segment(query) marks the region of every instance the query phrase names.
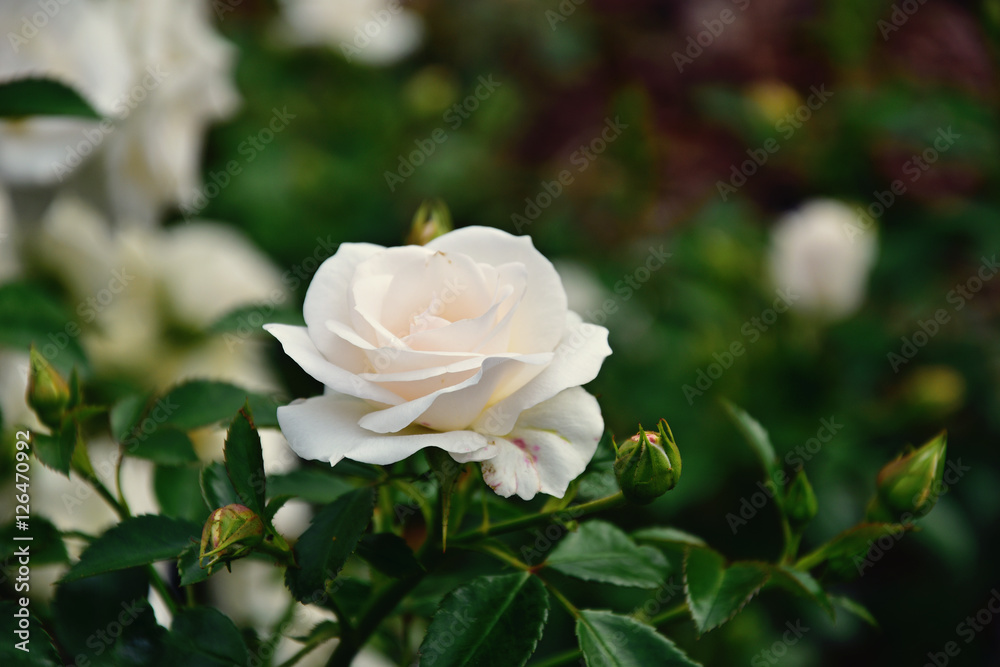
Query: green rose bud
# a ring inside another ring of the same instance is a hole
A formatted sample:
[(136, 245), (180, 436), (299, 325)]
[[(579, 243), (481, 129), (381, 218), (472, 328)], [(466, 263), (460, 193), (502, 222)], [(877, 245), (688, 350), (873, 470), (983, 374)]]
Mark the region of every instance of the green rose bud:
[(665, 420), (660, 420), (658, 432), (646, 431), (640, 426), (640, 432), (619, 446), (613, 443), (616, 449), (615, 474), (621, 489), (627, 499), (638, 504), (647, 504), (674, 488), (681, 475), (681, 458), (668, 424)]
[(27, 392), (27, 402), (44, 424), (54, 429), (60, 429), (62, 419), (70, 401), (71, 395), (70, 387), (43, 355), (32, 345), (30, 349), (30, 371)]
[[(261, 518), (246, 506), (238, 504), (231, 504), (213, 511), (204, 526), (200, 545), (199, 565), (204, 568), (210, 568), (219, 561), (229, 562), (249, 555), (253, 548), (263, 540), (264, 526)], [(210, 559), (206, 566), (201, 562), (206, 558)]]
[(908, 520), (924, 516), (933, 508), (943, 489), (942, 479), (946, 460), (947, 433), (943, 431), (929, 442), (915, 450), (906, 451), (881, 469), (877, 478), (877, 492), (868, 508), (868, 519), (873, 520)]
[(794, 527), (799, 528), (804, 526), (815, 517), (818, 511), (817, 501), (811, 485), (803, 469), (799, 469), (786, 491), (785, 500), (786, 513), (790, 522)]
[(448, 232), (452, 231), (453, 227), (449, 210), (446, 204), (441, 200), (428, 200), (421, 205), (413, 219), (411, 230), (406, 242), (410, 245), (425, 245), (436, 238)]

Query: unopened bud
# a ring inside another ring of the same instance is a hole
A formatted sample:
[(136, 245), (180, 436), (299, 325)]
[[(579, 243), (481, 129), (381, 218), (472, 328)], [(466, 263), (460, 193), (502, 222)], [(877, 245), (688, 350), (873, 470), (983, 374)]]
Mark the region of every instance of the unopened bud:
[(816, 497), (811, 485), (803, 469), (800, 468), (787, 489), (784, 502), (787, 516), (792, 525), (798, 528), (803, 527), (816, 516), (818, 509)]
[(413, 219), (411, 230), (406, 242), (410, 245), (425, 245), (436, 238), (453, 230), (450, 212), (447, 206), (441, 199), (425, 201), (419, 208)]
[(620, 488), (627, 499), (638, 504), (647, 504), (674, 488), (681, 475), (681, 457), (669, 427), (665, 420), (660, 420), (658, 432), (646, 431), (640, 426), (640, 431), (620, 446), (615, 445), (616, 455), (614, 469)]
[[(213, 511), (204, 526), (200, 544), (199, 563), (203, 568), (208, 568), (220, 561), (228, 562), (249, 555), (253, 547), (262, 541), (264, 533), (264, 526), (261, 518), (246, 506), (238, 504), (231, 504)], [(211, 559), (207, 564), (201, 564), (205, 558)]]
[(868, 509), (869, 518), (873, 520), (896, 520), (907, 517), (918, 518), (927, 514), (934, 506), (943, 490), (943, 476), (946, 459), (947, 433), (943, 432), (918, 449), (905, 452), (882, 468), (877, 479), (877, 492)]
[(69, 385), (42, 354), (33, 345), (30, 349), (30, 371), (26, 396), (28, 403), (40, 419), (42, 423), (54, 429), (60, 428), (63, 416), (69, 403), (71, 396)]

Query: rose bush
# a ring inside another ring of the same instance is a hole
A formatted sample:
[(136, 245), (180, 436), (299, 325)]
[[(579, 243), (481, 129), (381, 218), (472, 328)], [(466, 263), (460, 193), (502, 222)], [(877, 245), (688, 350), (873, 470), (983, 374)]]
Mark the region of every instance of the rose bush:
[(471, 227), (447, 233), (424, 246), (383, 247), (364, 243), (345, 243), (319, 268), (307, 292), (304, 305), (305, 328), (272, 323), (264, 327), (281, 342), (286, 353), (326, 388), (324, 395), (295, 402), (278, 410), (279, 424), (292, 447), (301, 457), (337, 463), (343, 458), (379, 465), (396, 462), (425, 447), (439, 447), (459, 462), (480, 461), (485, 481), (500, 495), (529, 499), (539, 492), (561, 497), (592, 457), (604, 429), (598, 402), (579, 386), (594, 379), (609, 353), (606, 328), (585, 323), (567, 308), (566, 293), (552, 264), (535, 249), (530, 239), (487, 228)]

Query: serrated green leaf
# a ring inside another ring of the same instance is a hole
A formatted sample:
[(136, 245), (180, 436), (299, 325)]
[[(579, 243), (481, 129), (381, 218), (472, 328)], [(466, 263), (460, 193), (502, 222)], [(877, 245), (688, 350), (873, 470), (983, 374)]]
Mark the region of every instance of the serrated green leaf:
[(200, 483), (203, 498), (207, 507), (211, 511), (227, 505), (241, 503), (241, 499), (234, 489), (223, 463), (213, 462), (205, 467), (201, 472)]
[(332, 474), (326, 471), (312, 468), (303, 468), (285, 473), (267, 476), (267, 492), (269, 496), (291, 495), (306, 502), (325, 504), (332, 502), (345, 493), (356, 488), (341, 477)]
[(413, 552), (403, 539), (393, 533), (380, 533), (372, 535), (364, 535), (358, 545), (357, 554), (382, 573), (392, 577), (403, 578), (424, 570)]
[(432, 620), (420, 648), (420, 664), (438, 667), (517, 667), (526, 664), (542, 635), (549, 611), (548, 594), (540, 580), (526, 572), (505, 575), (479, 577), (449, 593), (442, 601)]
[(779, 462), (767, 432), (758, 422), (742, 409), (727, 400), (723, 399), (722, 405), (757, 457), (761, 464), (768, 480), (776, 480), (779, 469)]
[(245, 390), (229, 383), (205, 380), (192, 380), (174, 387), (157, 402), (166, 416), (162, 424), (184, 431), (232, 420), (233, 416), (248, 402), (254, 416), (255, 426), (260, 428), (277, 426), (276, 410), (279, 404), (274, 398)]
[(174, 617), (170, 635), (170, 665), (196, 665), (200, 667), (231, 667), (235, 665), (243, 666), (247, 664), (250, 656), (242, 636), (232, 621), (217, 609), (209, 607), (181, 608)]
[(27, 618), (28, 641), (23, 645), (27, 650), (23, 651), (16, 646), (24, 640), (14, 632), (25, 629), (20, 626), (19, 619), (14, 614), (22, 609), (15, 601), (0, 601), (0, 631), (5, 639), (0, 644), (0, 664), (25, 667), (60, 667), (62, 663), (44, 627), (38, 619), (32, 615)]
[(68, 582), (106, 572), (152, 563), (157, 561), (177, 558), (186, 547), (200, 539), (201, 527), (192, 522), (156, 515), (142, 515), (123, 521), (110, 529), (91, 543), (81, 555), (80, 560), (70, 568), (60, 581)]
[(356, 490), (342, 496), (319, 511), (314, 517), (309, 527), (301, 536), (295, 546), (298, 568), (288, 567), (284, 581), (297, 600), (310, 600), (316, 593), (325, 591), (327, 582), (334, 579), (356, 547), (371, 518), (375, 500), (374, 490), (370, 488)]
[(685, 555), (684, 566), (685, 587), (689, 608), (699, 634), (703, 634), (724, 624), (743, 608), (759, 591), (769, 578), (770, 574), (768, 563), (738, 562), (727, 567), (723, 556), (711, 549), (700, 547), (689, 547)]
[(576, 633), (587, 667), (631, 667), (653, 665), (660, 667), (701, 667), (699, 663), (692, 661), (671, 641), (658, 633), (651, 627), (643, 624), (630, 617), (599, 610), (581, 610), (576, 626)]
[(605, 521), (591, 520), (581, 525), (578, 530), (569, 534), (554, 548), (545, 564), (564, 574), (586, 580), (643, 588), (656, 588), (663, 585), (667, 569), (667, 560), (655, 547), (637, 545), (629, 536), (615, 526)]
[(140, 395), (129, 395), (115, 403), (109, 411), (110, 432), (113, 438), (120, 443), (126, 440), (138, 424), (146, 409), (149, 397)]
[(209, 512), (202, 501), (200, 486), (200, 470), (193, 466), (175, 466), (157, 465), (154, 470), (153, 481), (154, 493), (163, 514), (171, 517), (185, 519), (201, 524), (207, 519)]
[[(25, 531), (17, 530), (14, 521), (4, 526), (0, 531), (0, 562), (5, 562), (15, 551), (20, 545), (30, 545), (31, 565), (41, 565), (68, 562), (69, 558), (60, 531), (48, 520), (39, 516), (32, 516), (28, 521), (29, 529)], [(30, 541), (15, 540), (15, 537), (31, 537)]]
[(0, 117), (6, 118), (32, 116), (73, 116), (96, 120), (102, 118), (93, 108), (77, 91), (64, 83), (52, 79), (40, 78), (24, 78), (0, 83)]
[(67, 420), (58, 433), (47, 435), (32, 431), (32, 450), (40, 462), (51, 469), (69, 477), (73, 455), (79, 440), (79, 426), (74, 420)]
[(879, 625), (877, 620), (866, 607), (854, 600), (845, 596), (830, 596), (830, 600), (836, 605), (861, 619), (875, 629), (879, 629)]
[(172, 428), (160, 428), (150, 434), (131, 440), (129, 445), (123, 448), (127, 455), (152, 461), (162, 465), (178, 465), (197, 462), (198, 458), (193, 443), (186, 433)]
[(835, 621), (835, 611), (829, 597), (824, 589), (809, 573), (782, 565), (772, 566), (772, 576), (769, 582), (780, 586), (814, 602), (827, 612), (831, 619)]
[(248, 406), (244, 406), (233, 420), (229, 428), (225, 444), (225, 463), (228, 476), (242, 503), (259, 516), (263, 515), (265, 507), (265, 490), (266, 480), (264, 470), (262, 449), (259, 435), (254, 424), (252, 414)]
[(0, 286), (0, 345), (20, 349), (26, 352), (31, 344), (35, 343), (38, 349), (63, 376), (68, 376), (75, 365), (86, 366), (86, 357), (79, 341), (79, 327), (73, 320), (72, 315), (59, 300), (46, 291), (33, 284), (24, 282), (12, 282)]
[(670, 527), (650, 527), (632, 532), (632, 538), (639, 543), (662, 547), (675, 547), (696, 546), (703, 547), (708, 545), (701, 538), (689, 533)]
[(202, 568), (199, 561), (200, 546), (197, 544), (192, 544), (181, 553), (177, 562), (177, 566), (180, 583), (183, 586), (191, 585), (203, 581), (211, 575), (210, 568)]

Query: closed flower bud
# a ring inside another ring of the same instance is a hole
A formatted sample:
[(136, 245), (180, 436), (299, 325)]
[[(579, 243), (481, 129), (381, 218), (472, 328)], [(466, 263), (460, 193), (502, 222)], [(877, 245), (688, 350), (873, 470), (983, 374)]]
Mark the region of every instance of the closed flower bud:
[(942, 480), (946, 459), (947, 433), (943, 432), (920, 448), (904, 453), (883, 467), (877, 478), (877, 492), (868, 509), (868, 515), (870, 520), (910, 520), (924, 516), (933, 508), (943, 490)]
[(55, 429), (60, 427), (63, 415), (70, 401), (71, 395), (69, 386), (43, 355), (33, 345), (30, 350), (30, 371), (27, 392), (27, 402), (45, 425)]
[(411, 230), (406, 242), (410, 245), (425, 245), (431, 241), (445, 234), (453, 229), (450, 213), (446, 204), (441, 200), (428, 200), (421, 205), (413, 219)]
[(788, 488), (785, 497), (785, 507), (787, 516), (791, 524), (797, 528), (803, 527), (816, 516), (818, 510), (817, 501), (811, 485), (803, 469), (799, 469)]
[[(200, 545), (199, 564), (203, 567), (210, 567), (220, 561), (228, 562), (249, 555), (253, 547), (261, 543), (264, 535), (264, 526), (261, 518), (246, 506), (238, 504), (231, 504), (213, 511), (204, 526)], [(210, 559), (206, 566), (201, 562), (206, 558)]]
[(658, 432), (641, 430), (637, 434), (616, 448), (615, 474), (621, 489), (627, 499), (638, 504), (647, 504), (674, 488), (681, 475), (681, 461), (680, 454), (666, 420), (660, 420)]

